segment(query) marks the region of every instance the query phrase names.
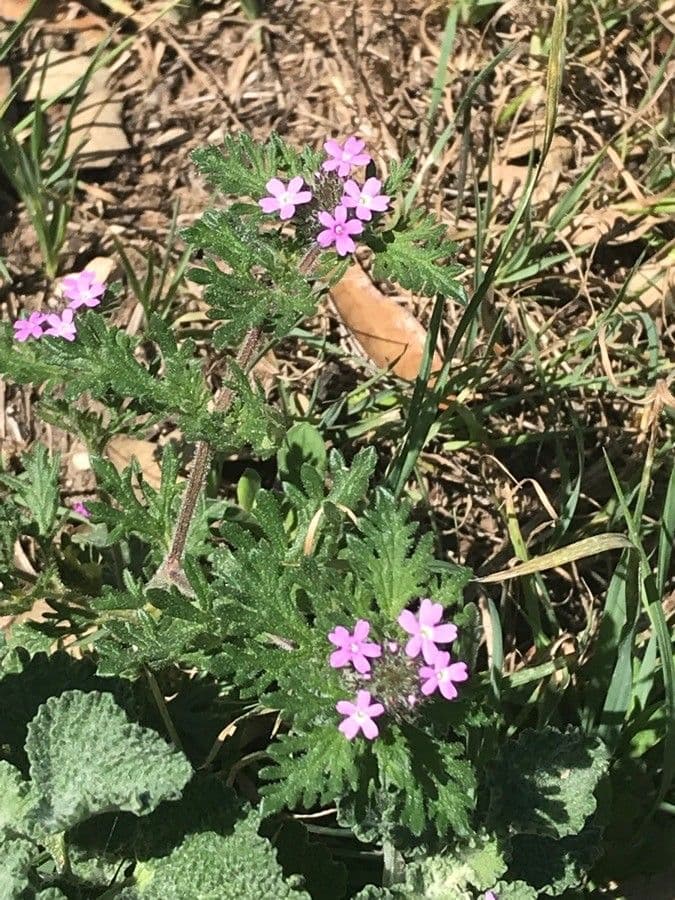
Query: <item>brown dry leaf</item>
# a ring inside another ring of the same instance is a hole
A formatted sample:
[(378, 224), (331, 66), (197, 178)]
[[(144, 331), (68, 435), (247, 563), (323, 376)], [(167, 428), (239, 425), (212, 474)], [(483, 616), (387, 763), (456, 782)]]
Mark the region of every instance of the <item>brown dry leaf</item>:
[(596, 243), (608, 237), (612, 244), (628, 243), (638, 240), (660, 221), (650, 215), (637, 220), (635, 216), (630, 216), (623, 210), (612, 207), (600, 210), (588, 210), (575, 217), (564, 235), (575, 248), (590, 243)]
[(633, 274), (629, 280), (626, 289), (626, 297), (638, 303), (640, 307), (649, 310), (657, 308), (664, 308), (668, 313), (675, 309), (675, 251), (671, 251), (667, 257), (661, 260), (648, 262), (639, 267)]
[[(10, 22), (17, 22), (25, 16), (31, 4), (30, 0), (0, 0), (0, 18)], [(42, 0), (31, 13), (31, 18), (43, 17), (48, 18), (53, 16), (56, 10), (59, 5), (58, 0)]]
[[(516, 202), (520, 199), (531, 171), (526, 162), (522, 164), (513, 161), (523, 158), (527, 159), (533, 147), (539, 148), (541, 141), (541, 134), (537, 132), (533, 135), (531, 129), (529, 134), (511, 141), (496, 154), (491, 169), (485, 168), (479, 179), (484, 182), (491, 178), (500, 195)], [(565, 136), (555, 134), (532, 197), (535, 204), (551, 199), (561, 177), (568, 168), (574, 157), (573, 145)]]
[[(336, 308), (343, 322), (357, 340), (367, 356), (382, 368), (390, 368), (395, 375), (406, 380), (414, 380), (420, 372), (427, 332), (414, 316), (394, 298), (383, 295), (375, 286), (359, 264), (353, 264), (340, 281), (332, 287), (330, 293)], [(431, 372), (437, 372), (442, 366), (442, 359), (436, 351), (432, 363)]]
[(67, 147), (67, 154), (74, 154), (78, 147), (86, 141), (77, 154), (78, 165), (82, 168), (100, 168), (108, 166), (115, 161), (119, 153), (127, 150), (130, 146), (126, 135), (121, 126), (122, 120), (122, 101), (110, 99), (106, 91), (95, 90), (83, 100), (72, 120), (72, 130)]
[[(60, 95), (63, 90), (68, 92), (63, 96), (72, 96), (75, 92), (77, 87), (76, 83), (86, 72), (91, 62), (90, 56), (70, 53), (53, 48), (48, 51), (39, 55), (30, 66), (31, 72), (25, 85), (23, 96), (24, 101), (33, 101), (39, 96), (44, 100), (48, 100)], [(103, 69), (92, 76), (89, 85), (104, 84), (107, 76)]]
[(150, 486), (158, 490), (161, 482), (161, 471), (159, 463), (155, 459), (156, 444), (146, 440), (136, 439), (121, 435), (117, 435), (106, 445), (106, 453), (116, 469), (120, 472), (130, 465), (132, 458), (136, 458), (142, 470), (144, 478)]

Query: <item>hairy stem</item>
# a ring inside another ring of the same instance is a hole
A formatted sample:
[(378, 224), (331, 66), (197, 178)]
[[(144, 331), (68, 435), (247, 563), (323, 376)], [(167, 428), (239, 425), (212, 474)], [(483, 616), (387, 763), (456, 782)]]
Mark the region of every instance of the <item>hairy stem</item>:
[[(166, 579), (175, 584), (186, 593), (190, 593), (189, 586), (182, 571), (182, 560), (190, 527), (196, 506), (204, 486), (213, 454), (211, 445), (206, 441), (199, 441), (196, 446), (193, 464), (182, 499), (170, 549), (151, 584), (159, 585)], [(256, 325), (248, 331), (242, 343), (236, 358), (237, 366), (245, 373), (250, 368), (262, 338), (262, 329)], [(214, 410), (218, 412), (227, 412), (234, 399), (234, 391), (229, 387), (225, 387), (214, 402)]]

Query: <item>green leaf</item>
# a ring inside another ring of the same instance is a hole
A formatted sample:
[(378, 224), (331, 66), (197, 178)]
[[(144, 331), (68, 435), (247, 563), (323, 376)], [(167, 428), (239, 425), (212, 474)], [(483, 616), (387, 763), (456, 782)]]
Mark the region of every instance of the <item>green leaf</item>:
[(492, 889), (498, 900), (537, 900), (539, 894), (535, 889), (523, 881), (511, 881), (513, 882), (499, 881)]
[(344, 865), (334, 862), (331, 853), (325, 844), (309, 839), (309, 832), (301, 822), (289, 818), (279, 829), (278, 822), (270, 821), (270, 826), (267, 830), (268, 835), (274, 834), (274, 844), (278, 860), (286, 875), (297, 873), (303, 876), (303, 885), (309, 892), (313, 900), (340, 900), (346, 893), (346, 870)]
[(361, 535), (348, 535), (346, 557), (357, 578), (357, 593), (372, 600), (392, 622), (413, 598), (420, 596), (422, 588), (429, 577), (432, 560), (433, 535), (428, 534), (416, 541), (417, 524), (409, 522), (410, 506), (404, 503), (400, 504), (389, 493), (379, 490), (376, 495), (374, 508), (368, 510), (359, 522)]
[(309, 894), (296, 889), (297, 879), (284, 879), (282, 870), (277, 861), (271, 844), (257, 833), (260, 818), (252, 813), (248, 818), (236, 824), (231, 835), (224, 836), (210, 831), (188, 835), (180, 846), (168, 856), (138, 864), (136, 871), (137, 886), (134, 895), (141, 900), (227, 900), (261, 900), (267, 898), (278, 900), (310, 900)]
[(25, 518), (36, 523), (39, 535), (45, 537), (51, 535), (55, 525), (58, 511), (60, 458), (58, 454), (50, 456), (45, 446), (37, 442), (23, 459), (24, 471), (20, 476), (0, 475), (0, 481), (14, 490), (16, 499), (23, 508)]
[(308, 422), (298, 422), (288, 430), (277, 453), (278, 470), (280, 479), (284, 482), (290, 482), (297, 486), (302, 487), (301, 474), (302, 466), (306, 464), (314, 468), (318, 472), (323, 473), (326, 467), (327, 455), (324, 440), (319, 430)]
[(586, 820), (596, 810), (596, 799), (593, 793), (600, 779), (608, 769), (609, 759), (606, 748), (598, 738), (585, 735), (579, 730), (559, 731), (551, 726), (540, 731), (524, 730), (517, 739), (506, 741), (491, 777), (492, 788), (490, 818), (494, 826), (511, 833), (539, 835), (560, 838), (580, 832)]
[(524, 881), (536, 889), (538, 897), (542, 892), (548, 895), (558, 896), (571, 888), (579, 886), (594, 863), (601, 856), (601, 830), (592, 826), (588, 826), (580, 833), (557, 840), (547, 837), (528, 834), (515, 835), (511, 841), (512, 859), (509, 868), (509, 876), (515, 879)]
[(36, 846), (31, 842), (22, 838), (0, 841), (0, 900), (15, 900), (29, 896), (26, 892), (31, 888), (28, 874), (38, 853)]
[(31, 765), (31, 773), (37, 797), (36, 818), (48, 831), (61, 831), (99, 813), (125, 810), (141, 815), (149, 813), (163, 800), (177, 797), (192, 775), (192, 769), (186, 758), (163, 741), (158, 734), (130, 722), (109, 694), (69, 691), (44, 703), (29, 726), (26, 748)]
[(491, 887), (499, 877), (506, 872), (507, 865), (495, 839), (485, 835), (477, 835), (470, 841), (463, 844), (458, 844), (449, 852), (429, 856), (406, 867), (406, 886), (415, 894), (431, 900), (454, 900), (465, 896), (474, 897), (472, 892), (466, 893), (469, 887), (484, 891)]
[(439, 294), (466, 302), (465, 292), (457, 280), (461, 267), (449, 265), (447, 261), (456, 251), (456, 245), (446, 239), (446, 227), (438, 223), (433, 216), (417, 211), (395, 229), (378, 236), (378, 240), (373, 242), (375, 253), (373, 265), (375, 279), (396, 281), (403, 288), (428, 296)]
[(8, 836), (25, 835), (30, 833), (31, 827), (27, 819), (27, 815), (32, 807), (34, 800), (30, 784), (22, 779), (20, 771), (5, 761), (0, 761), (0, 838), (4, 839)]

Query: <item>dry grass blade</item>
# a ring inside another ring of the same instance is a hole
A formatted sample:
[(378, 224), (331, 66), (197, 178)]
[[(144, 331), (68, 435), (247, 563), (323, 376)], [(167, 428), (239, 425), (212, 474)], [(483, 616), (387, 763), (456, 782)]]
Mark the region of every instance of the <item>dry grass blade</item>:
[(570, 563), (580, 559), (617, 549), (631, 548), (634, 544), (624, 535), (616, 533), (611, 533), (583, 539), (560, 549), (547, 553), (516, 566), (476, 579), (480, 583), (496, 583), (514, 578), (533, 574)]

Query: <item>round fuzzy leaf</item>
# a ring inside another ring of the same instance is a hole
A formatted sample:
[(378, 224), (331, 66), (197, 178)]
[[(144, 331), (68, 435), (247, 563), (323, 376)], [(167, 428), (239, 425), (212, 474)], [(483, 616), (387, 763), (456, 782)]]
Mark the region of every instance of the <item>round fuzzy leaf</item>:
[(525, 881), (537, 890), (539, 896), (542, 892), (547, 895), (558, 896), (568, 890), (579, 886), (590, 869), (601, 853), (601, 830), (593, 826), (587, 826), (581, 833), (558, 840), (534, 835), (517, 835), (511, 840), (512, 858), (508, 874), (516, 879)]
[(324, 440), (319, 430), (308, 422), (298, 422), (289, 429), (278, 451), (277, 456), (279, 475), (282, 481), (291, 483), (299, 487), (302, 486), (301, 473), (302, 466), (306, 464), (310, 465), (319, 472), (324, 473), (327, 462), (327, 455)]
[(258, 817), (253, 815), (235, 825), (233, 833), (225, 836), (209, 831), (189, 835), (180, 846), (168, 856), (138, 864), (136, 896), (141, 900), (225, 900), (261, 900), (268, 897), (277, 900), (310, 900), (307, 893), (295, 890), (291, 880), (286, 881), (271, 844), (257, 833)]
[(68, 691), (42, 705), (29, 727), (26, 748), (30, 762), (32, 779), (38, 798), (35, 814), (41, 825), (49, 831), (62, 831), (99, 813), (124, 810), (140, 815), (148, 814), (163, 800), (177, 798), (193, 773), (188, 760), (153, 732), (130, 722), (109, 694)]
[(492, 776), (491, 820), (494, 826), (510, 833), (539, 835), (560, 838), (580, 832), (588, 818), (596, 809), (595, 789), (601, 776), (607, 771), (609, 759), (606, 748), (599, 739), (571, 730), (564, 733), (550, 727), (539, 731), (528, 729), (522, 732), (518, 739), (506, 742)]
[(0, 900), (13, 900), (27, 896), (27, 892), (30, 887), (28, 876), (33, 860), (39, 853), (35, 845), (26, 839), (20, 838), (0, 842)]
[(5, 761), (0, 761), (0, 836), (4, 837), (10, 834), (24, 833), (30, 833), (30, 827), (25, 821), (26, 813), (32, 804), (33, 799), (29, 783), (23, 780), (19, 771)]

